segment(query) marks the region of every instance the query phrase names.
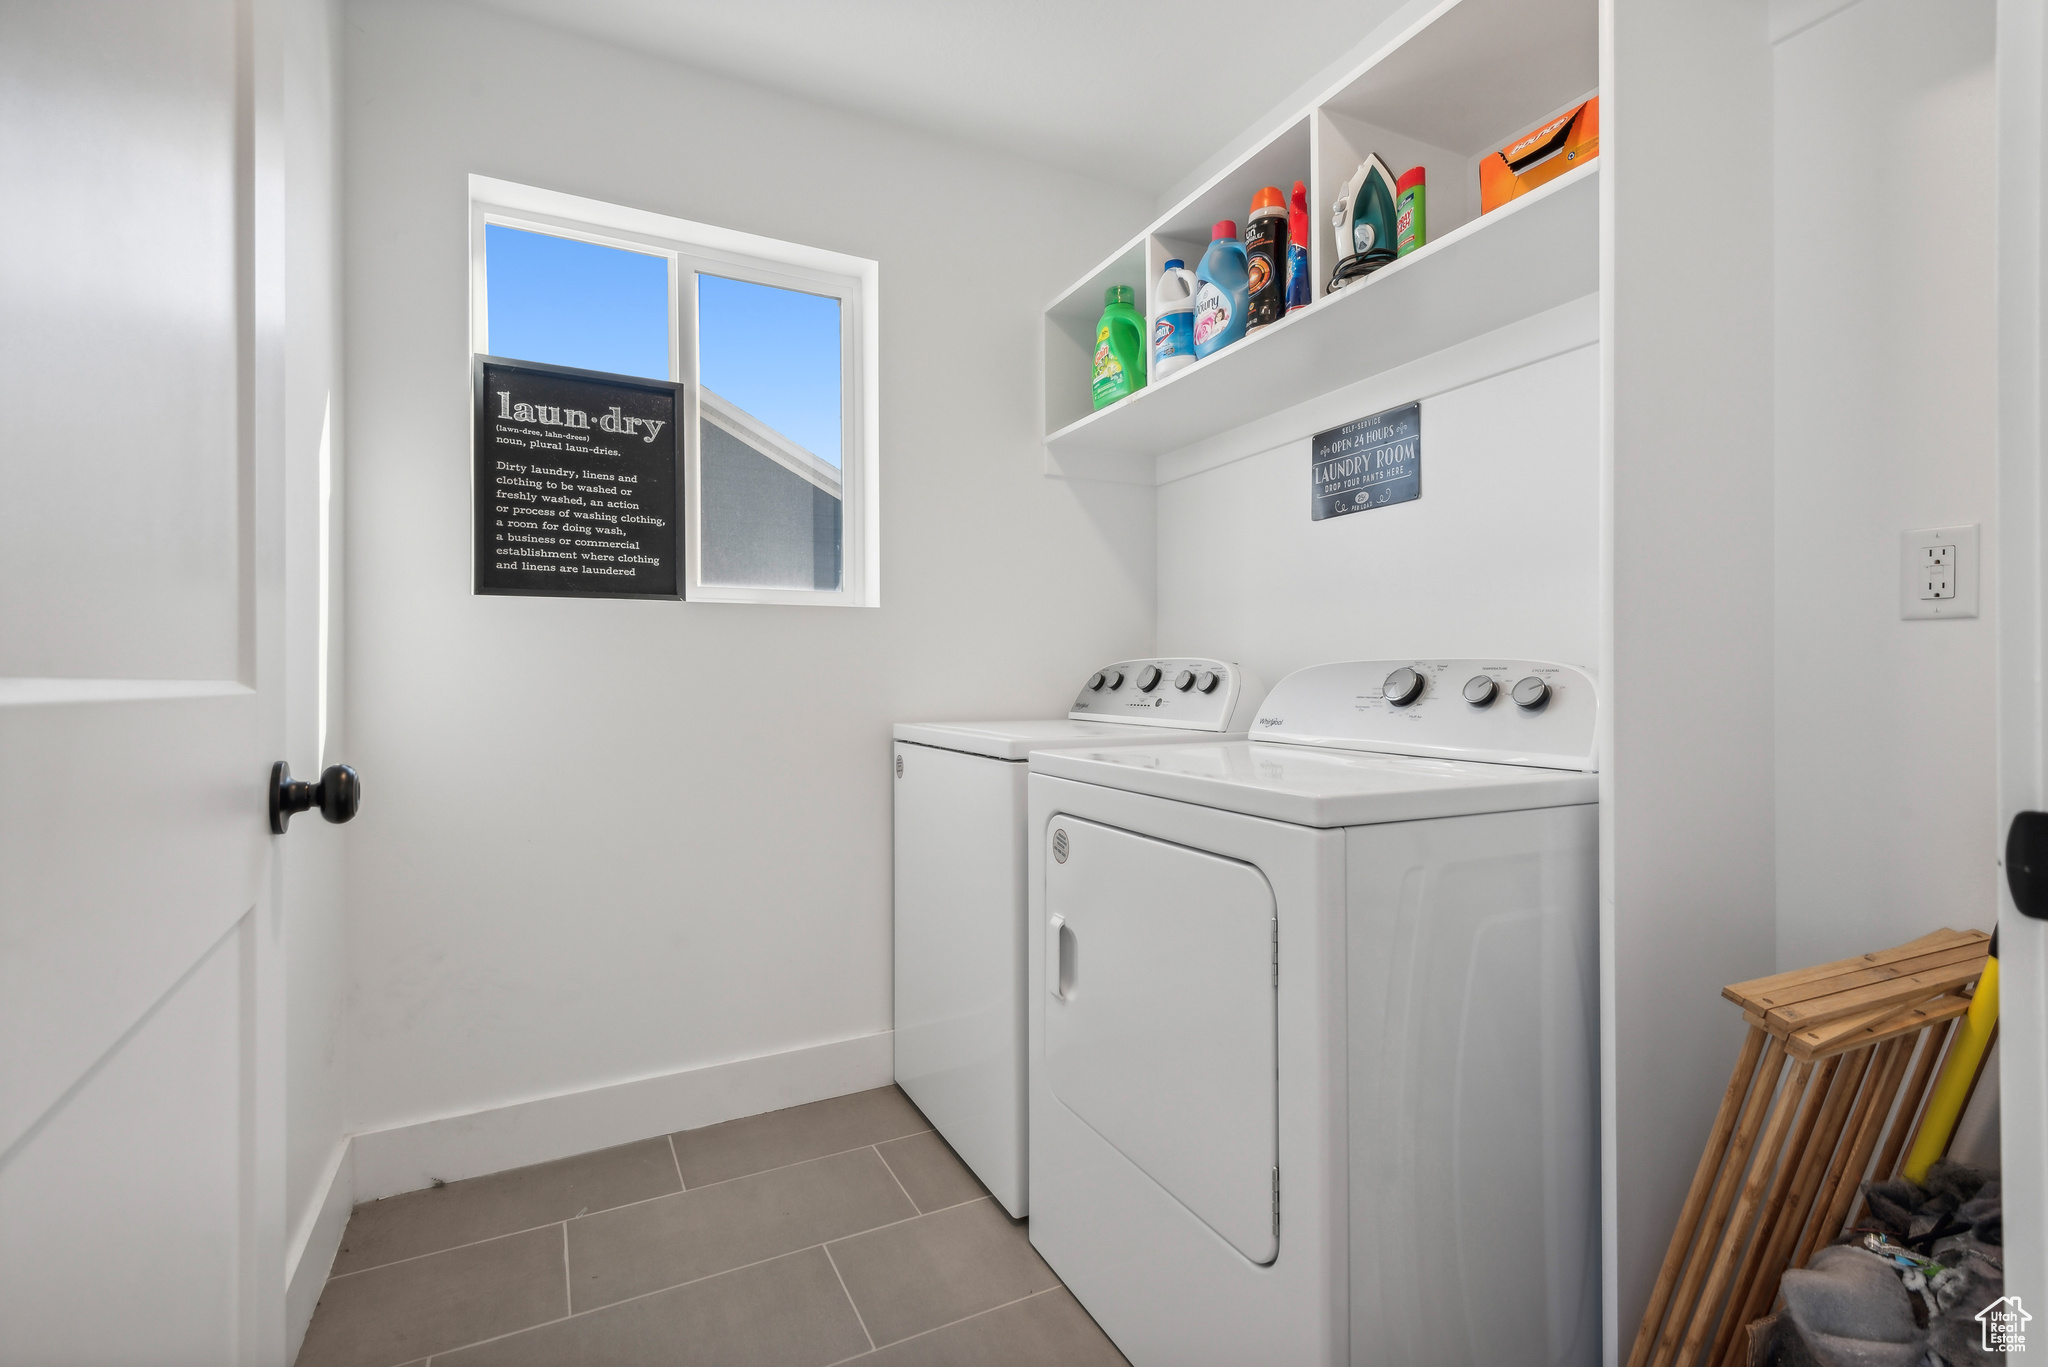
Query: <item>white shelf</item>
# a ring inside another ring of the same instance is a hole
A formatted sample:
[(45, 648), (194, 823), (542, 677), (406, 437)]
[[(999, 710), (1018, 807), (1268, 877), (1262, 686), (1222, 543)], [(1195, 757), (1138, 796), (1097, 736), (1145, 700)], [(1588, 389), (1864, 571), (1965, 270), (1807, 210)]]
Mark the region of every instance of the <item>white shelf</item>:
[[(1478, 214), (1478, 167), (1507, 141), (1589, 97), (1599, 82), (1599, 0), (1439, 0), (1308, 105), (1284, 120), (1049, 305), (1044, 314), (1043, 408), (1049, 473), (1127, 480), (1156, 478), (1159, 456), (1238, 428), (1598, 292), (1598, 162), (1577, 169), (1482, 218)], [(1311, 276), (1317, 298), (1310, 307), (1101, 411), (1092, 410), (1092, 358), (1105, 289), (1128, 285), (1152, 324), (1150, 288), (1172, 256), (1194, 265), (1207, 246), (1209, 223), (1227, 217), (1242, 225), (1252, 197), (1263, 185), (1285, 190), (1297, 178), (1309, 187)], [(1370, 152), (1397, 173), (1420, 166), (1428, 175), (1428, 245), (1332, 297), (1323, 292), (1337, 253), (1327, 214), (1336, 194)]]
[(1598, 291), (1599, 161), (1595, 161), (1445, 235), (1365, 279), (1139, 392), (1058, 429), (1045, 439), (1068, 473), (1085, 472), (1091, 457), (1112, 457), (1126, 469), (1130, 458), (1162, 455)]
[(1311, 119), (1305, 114), (1273, 132), (1062, 294), (1045, 311), (1046, 431), (1092, 411), (1092, 362), (1097, 326), (1108, 286), (1132, 287), (1136, 307), (1151, 323), (1149, 283), (1157, 279), (1166, 259), (1177, 256), (1194, 268), (1208, 245), (1212, 223), (1226, 218), (1244, 224), (1253, 194), (1266, 184), (1285, 189), (1296, 179), (1308, 180), (1312, 173)]

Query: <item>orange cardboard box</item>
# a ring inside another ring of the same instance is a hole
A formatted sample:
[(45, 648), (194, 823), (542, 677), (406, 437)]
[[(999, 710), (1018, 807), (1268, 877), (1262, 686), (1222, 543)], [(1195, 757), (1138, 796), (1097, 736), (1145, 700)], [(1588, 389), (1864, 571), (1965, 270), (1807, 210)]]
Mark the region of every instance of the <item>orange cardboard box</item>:
[(1598, 156), (1599, 146), (1599, 98), (1595, 96), (1515, 140), (1480, 161), (1480, 211), (1482, 215)]

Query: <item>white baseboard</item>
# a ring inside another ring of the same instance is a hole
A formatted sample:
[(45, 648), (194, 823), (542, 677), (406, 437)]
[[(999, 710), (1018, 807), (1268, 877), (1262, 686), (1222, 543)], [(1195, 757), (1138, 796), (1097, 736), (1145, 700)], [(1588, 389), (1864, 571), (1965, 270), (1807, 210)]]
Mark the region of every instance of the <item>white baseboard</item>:
[(516, 1103), (501, 1107), (358, 1134), (352, 1142), (353, 1201), (368, 1201), (449, 1181), (491, 1173), (886, 1085), (893, 1080), (893, 1033), (885, 1032)]
[(344, 1137), (337, 1144), (314, 1200), (300, 1213), (287, 1248), (286, 1275), (287, 1341), (290, 1358), (295, 1358), (332, 1266), (355, 1201), (351, 1139)]

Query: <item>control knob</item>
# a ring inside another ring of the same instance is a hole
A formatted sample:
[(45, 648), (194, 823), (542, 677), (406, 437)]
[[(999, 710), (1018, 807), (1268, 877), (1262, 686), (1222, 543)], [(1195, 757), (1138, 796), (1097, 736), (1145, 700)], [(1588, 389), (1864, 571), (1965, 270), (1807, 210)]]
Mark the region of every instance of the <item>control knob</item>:
[(1393, 672), (1387, 677), (1383, 686), (1384, 696), (1391, 705), (1404, 706), (1414, 701), (1423, 693), (1424, 679), (1416, 669), (1405, 667)]
[(1120, 671), (1112, 670), (1107, 672), (1107, 688), (1112, 691), (1118, 690), (1124, 682), (1124, 676)]
[(1138, 675), (1137, 683), (1140, 691), (1148, 693), (1157, 687), (1162, 677), (1162, 671), (1155, 666), (1147, 665)]
[(1535, 676), (1525, 676), (1514, 685), (1511, 695), (1514, 702), (1525, 710), (1535, 710), (1542, 707), (1550, 698), (1550, 687), (1546, 682)]
[(1491, 677), (1483, 674), (1474, 676), (1467, 681), (1462, 690), (1464, 698), (1476, 707), (1487, 707), (1496, 697), (1498, 690), (1497, 682)]
[(1215, 671), (1203, 670), (1197, 676), (1195, 682), (1197, 689), (1204, 694), (1213, 692), (1220, 681), (1220, 677)]
[(1099, 691), (1104, 688), (1108, 677), (1102, 672), (1097, 672), (1092, 677), (1086, 687), (1093, 691)]
[(1195, 675), (1192, 670), (1183, 669), (1178, 672), (1173, 681), (1173, 684), (1177, 691), (1186, 692), (1194, 685)]

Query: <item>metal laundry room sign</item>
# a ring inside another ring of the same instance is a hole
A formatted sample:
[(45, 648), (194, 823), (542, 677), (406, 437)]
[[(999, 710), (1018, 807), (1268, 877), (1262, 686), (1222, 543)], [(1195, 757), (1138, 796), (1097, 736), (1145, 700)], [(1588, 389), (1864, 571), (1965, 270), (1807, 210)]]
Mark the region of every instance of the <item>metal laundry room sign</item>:
[(1420, 406), (1418, 402), (1363, 418), (1316, 434), (1312, 443), (1311, 518), (1318, 521), (1420, 498)]

